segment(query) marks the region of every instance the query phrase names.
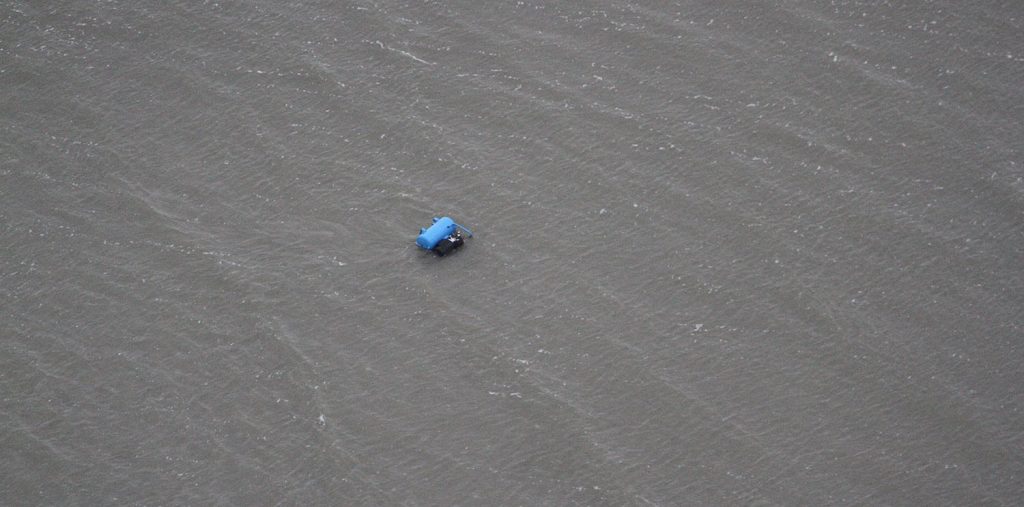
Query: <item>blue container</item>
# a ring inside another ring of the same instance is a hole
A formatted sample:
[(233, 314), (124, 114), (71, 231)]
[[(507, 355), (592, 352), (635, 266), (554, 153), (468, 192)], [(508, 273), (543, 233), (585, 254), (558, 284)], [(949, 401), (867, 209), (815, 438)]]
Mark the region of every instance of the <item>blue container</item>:
[(456, 224), (451, 218), (447, 217), (435, 218), (433, 218), (434, 223), (429, 228), (421, 229), (421, 232), (416, 241), (417, 245), (428, 250), (433, 249), (440, 241), (454, 233), (456, 229)]

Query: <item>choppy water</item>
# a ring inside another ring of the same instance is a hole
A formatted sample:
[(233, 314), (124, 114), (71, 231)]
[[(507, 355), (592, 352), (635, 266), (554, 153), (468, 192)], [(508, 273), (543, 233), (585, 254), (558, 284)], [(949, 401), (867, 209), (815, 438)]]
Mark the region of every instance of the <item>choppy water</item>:
[[(629, 2), (155, 1), (2, 1), (0, 17), (0, 504), (20, 505), (1014, 505), (1024, 496), (1024, 5), (1017, 1), (738, 1)], [(458, 254), (439, 260), (412, 244), (418, 229), (439, 214), (449, 214), (478, 233)]]

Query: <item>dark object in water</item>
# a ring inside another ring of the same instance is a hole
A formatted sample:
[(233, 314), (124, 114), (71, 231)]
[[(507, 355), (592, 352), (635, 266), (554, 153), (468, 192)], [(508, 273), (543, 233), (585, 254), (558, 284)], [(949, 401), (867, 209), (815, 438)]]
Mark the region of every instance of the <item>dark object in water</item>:
[(433, 250), (438, 256), (443, 256), (462, 246), (464, 243), (464, 238), (460, 230), (456, 230), (453, 234), (443, 239), (437, 243)]

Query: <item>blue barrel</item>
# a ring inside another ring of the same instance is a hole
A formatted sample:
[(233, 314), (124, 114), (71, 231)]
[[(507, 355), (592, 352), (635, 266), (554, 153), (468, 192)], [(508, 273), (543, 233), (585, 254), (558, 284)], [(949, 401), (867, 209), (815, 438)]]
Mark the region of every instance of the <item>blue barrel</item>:
[(433, 218), (434, 223), (428, 228), (422, 229), (416, 240), (416, 244), (421, 247), (429, 250), (434, 248), (440, 241), (454, 233), (456, 229), (456, 223), (449, 217)]

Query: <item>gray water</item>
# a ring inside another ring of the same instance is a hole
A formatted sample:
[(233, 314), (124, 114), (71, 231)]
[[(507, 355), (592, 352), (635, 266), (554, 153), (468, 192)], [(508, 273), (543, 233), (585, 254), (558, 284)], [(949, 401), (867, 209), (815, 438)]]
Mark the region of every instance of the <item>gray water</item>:
[[(1020, 1), (689, 0), (680, 2), (282, 1), (1, 1), (0, 21), (0, 503), (7, 505), (665, 505), (1019, 505), (1024, 491), (1024, 6)], [(448, 214), (477, 233), (461, 251), (441, 259), (415, 248), (417, 230)]]

